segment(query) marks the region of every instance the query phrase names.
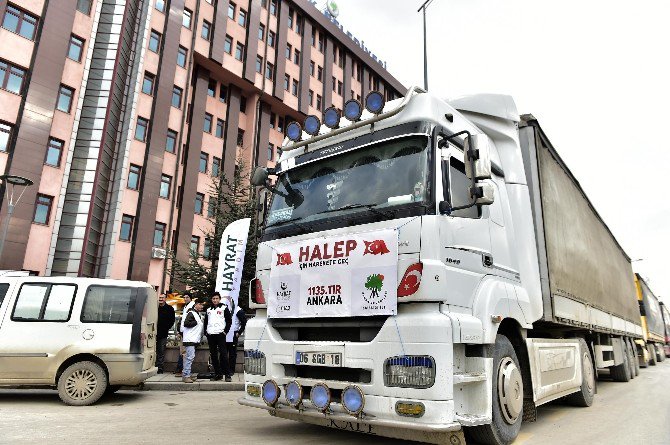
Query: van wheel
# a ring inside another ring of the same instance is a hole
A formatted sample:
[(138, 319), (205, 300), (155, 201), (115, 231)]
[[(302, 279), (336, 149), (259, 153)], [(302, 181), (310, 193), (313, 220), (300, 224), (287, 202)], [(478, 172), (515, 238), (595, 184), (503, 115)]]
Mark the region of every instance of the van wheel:
[(492, 406), (492, 420), (491, 424), (472, 427), (467, 429), (468, 436), (475, 441), (483, 444), (500, 445), (510, 444), (517, 436), (521, 427), (523, 410), (523, 384), (520, 364), (514, 349), (508, 338), (503, 335), (497, 335), (494, 348), (493, 361)]
[(58, 381), (58, 392), (61, 399), (65, 404), (75, 406), (83, 406), (92, 404), (99, 400), (104, 394), (108, 386), (108, 382), (106, 374), (102, 367), (96, 363), (88, 361), (82, 361), (70, 365), (61, 375)]
[(568, 395), (565, 399), (567, 402), (575, 406), (588, 407), (592, 405), (594, 397), (596, 384), (595, 377), (595, 372), (591, 355), (588, 347), (584, 339), (579, 338), (580, 352), (582, 359), (582, 383), (579, 391), (575, 393)]
[(630, 372), (628, 352), (626, 347), (623, 356), (623, 362), (618, 365), (610, 367), (611, 375), (614, 381), (621, 382), (628, 382), (631, 378)]

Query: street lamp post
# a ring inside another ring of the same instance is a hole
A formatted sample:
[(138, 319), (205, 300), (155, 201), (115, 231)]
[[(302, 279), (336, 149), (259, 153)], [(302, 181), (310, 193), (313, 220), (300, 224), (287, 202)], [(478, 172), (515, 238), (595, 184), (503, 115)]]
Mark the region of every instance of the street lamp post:
[(427, 46), (426, 23), (426, 10), (427, 8), (433, 0), (426, 0), (417, 11), (418, 12), (423, 10), (423, 29), (424, 51), (424, 88), (427, 92), (428, 88), (428, 84), (427, 51)]
[[(12, 175), (0, 175), (0, 180), (5, 187), (7, 195), (7, 216), (4, 221), (2, 230), (0, 234), (0, 261), (1, 259), (7, 233), (13, 213), (15, 207), (20, 200), (27, 187), (33, 185), (33, 181), (23, 177)], [(14, 192), (16, 187), (23, 187), (23, 189), (16, 199), (14, 201)]]

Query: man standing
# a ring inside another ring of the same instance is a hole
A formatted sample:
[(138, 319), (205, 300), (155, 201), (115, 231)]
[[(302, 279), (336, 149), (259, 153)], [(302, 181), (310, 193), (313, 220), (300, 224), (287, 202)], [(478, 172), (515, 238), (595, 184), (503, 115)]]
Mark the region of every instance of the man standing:
[(226, 296), (226, 302), (232, 314), (232, 326), (226, 337), (226, 341), (227, 359), (229, 370), (225, 380), (226, 382), (230, 382), (235, 371), (237, 352), (238, 341), (240, 336), (244, 331), (246, 326), (246, 315), (240, 307), (235, 305), (235, 303), (230, 296)]
[(211, 307), (207, 309), (205, 320), (206, 331), (211, 358), (215, 373), (211, 380), (215, 381), (223, 379), (223, 375), (228, 376), (228, 364), (226, 348), (226, 336), (231, 327), (231, 313), (227, 306), (221, 303), (221, 295), (216, 291), (211, 298)]
[(156, 360), (156, 365), (158, 369), (158, 374), (163, 374), (164, 361), (169, 330), (174, 325), (175, 319), (175, 312), (173, 308), (166, 303), (166, 293), (161, 293), (158, 298), (159, 305), (158, 310), (157, 337), (156, 347), (157, 351)]
[(194, 298), (193, 305), (184, 316), (183, 323), (183, 342), (185, 349), (185, 355), (182, 376), (183, 383), (193, 383), (198, 379), (191, 376), (191, 369), (195, 356), (196, 347), (200, 344), (203, 333), (203, 322), (199, 314), (203, 309), (203, 303)]
[(192, 306), (192, 301), (190, 293), (184, 293), (183, 298), (184, 303), (182, 311), (182, 315), (180, 318), (178, 331), (176, 336), (179, 347), (179, 355), (177, 364), (177, 368), (175, 372), (175, 376), (181, 376), (183, 368), (183, 361), (185, 350), (182, 337), (183, 333), (183, 321), (188, 311)]

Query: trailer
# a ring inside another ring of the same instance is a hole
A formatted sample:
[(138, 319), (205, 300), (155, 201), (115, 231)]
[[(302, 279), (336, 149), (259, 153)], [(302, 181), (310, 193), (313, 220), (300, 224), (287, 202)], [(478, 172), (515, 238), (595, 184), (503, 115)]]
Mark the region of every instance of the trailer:
[(635, 282), (641, 322), (643, 329), (643, 338), (636, 341), (640, 355), (640, 365), (645, 368), (649, 365), (654, 366), (659, 362), (664, 361), (666, 356), (664, 347), (665, 341), (665, 325), (662, 312), (662, 308), (657, 297), (651, 290), (648, 284), (637, 272), (635, 275)]

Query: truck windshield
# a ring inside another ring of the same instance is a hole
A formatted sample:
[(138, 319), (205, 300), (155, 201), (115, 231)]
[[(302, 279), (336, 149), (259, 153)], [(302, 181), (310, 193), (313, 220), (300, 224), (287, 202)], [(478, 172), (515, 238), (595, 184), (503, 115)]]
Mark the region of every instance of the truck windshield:
[(352, 212), (361, 210), (380, 213), (385, 208), (411, 203), (422, 202), (426, 199), (427, 161), (427, 136), (406, 136), (319, 160), (294, 168), (280, 175), (277, 185), (279, 194), (275, 194), (268, 214), (267, 227), (284, 223), (299, 221), (310, 221), (332, 216), (334, 212)]

